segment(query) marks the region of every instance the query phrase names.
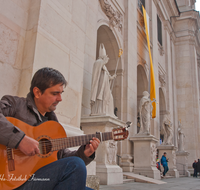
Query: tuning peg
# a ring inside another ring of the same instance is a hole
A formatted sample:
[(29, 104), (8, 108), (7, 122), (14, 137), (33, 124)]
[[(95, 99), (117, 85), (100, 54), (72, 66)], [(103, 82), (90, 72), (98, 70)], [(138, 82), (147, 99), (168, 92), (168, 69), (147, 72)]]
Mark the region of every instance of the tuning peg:
[(128, 121), (126, 122), (127, 128), (131, 126), (129, 125), (132, 125), (132, 122)]

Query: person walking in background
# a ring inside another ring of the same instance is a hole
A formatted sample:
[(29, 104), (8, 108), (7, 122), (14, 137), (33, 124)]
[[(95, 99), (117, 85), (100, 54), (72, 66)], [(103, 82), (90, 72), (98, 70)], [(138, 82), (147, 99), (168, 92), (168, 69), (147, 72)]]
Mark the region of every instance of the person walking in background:
[(156, 164), (157, 169), (161, 172), (160, 161), (157, 155)]
[(199, 158), (197, 164), (196, 162), (197, 167), (196, 170), (197, 174), (200, 173), (200, 160)]
[(163, 176), (163, 178), (168, 171), (169, 170), (168, 165), (168, 160), (170, 160), (166, 158), (166, 153), (165, 151), (161, 159), (161, 165), (162, 165), (164, 169)]
[(192, 165), (193, 169), (194, 167), (194, 172), (193, 177), (197, 177), (197, 161), (195, 159), (194, 162)]

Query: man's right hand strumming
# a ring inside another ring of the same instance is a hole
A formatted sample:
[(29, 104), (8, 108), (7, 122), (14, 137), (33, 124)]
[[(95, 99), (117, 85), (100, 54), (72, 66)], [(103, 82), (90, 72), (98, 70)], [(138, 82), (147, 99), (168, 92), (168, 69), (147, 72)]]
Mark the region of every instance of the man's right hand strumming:
[(18, 147), (18, 149), (26, 155), (29, 156), (34, 156), (35, 154), (39, 154), (40, 152), (38, 146), (39, 146), (39, 142), (34, 139), (27, 136), (24, 136), (24, 137), (21, 141)]

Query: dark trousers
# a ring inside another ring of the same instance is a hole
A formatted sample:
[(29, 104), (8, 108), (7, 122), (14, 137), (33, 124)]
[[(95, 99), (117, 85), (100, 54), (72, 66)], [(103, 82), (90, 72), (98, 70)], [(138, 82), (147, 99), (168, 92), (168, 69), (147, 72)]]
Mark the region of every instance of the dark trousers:
[(168, 169), (169, 171), (168, 166), (163, 166), (164, 168), (163, 176), (165, 176), (165, 175), (168, 171)]
[(68, 157), (56, 161), (49, 164), (41, 168), (37, 171), (35, 173), (28, 181), (21, 186), (14, 190), (92, 190), (92, 189), (85, 186), (86, 184), (86, 176), (87, 176), (85, 164), (81, 158), (77, 157)]
[(197, 177), (197, 169), (194, 169), (194, 172), (193, 177)]

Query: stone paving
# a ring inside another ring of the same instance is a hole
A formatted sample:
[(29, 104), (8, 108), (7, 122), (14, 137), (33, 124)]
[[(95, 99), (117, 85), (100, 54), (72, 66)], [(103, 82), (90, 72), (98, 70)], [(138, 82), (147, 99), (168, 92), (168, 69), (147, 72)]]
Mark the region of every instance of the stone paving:
[(183, 177), (179, 178), (175, 178), (163, 179), (163, 181), (167, 182), (166, 184), (158, 185), (157, 184), (141, 183), (136, 182), (128, 183), (117, 185), (100, 185), (100, 189), (98, 190), (200, 190), (200, 178), (186, 177)]

